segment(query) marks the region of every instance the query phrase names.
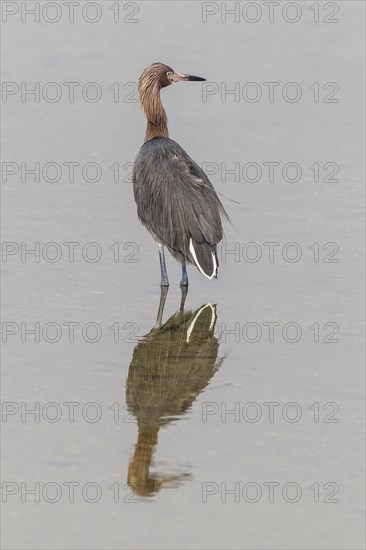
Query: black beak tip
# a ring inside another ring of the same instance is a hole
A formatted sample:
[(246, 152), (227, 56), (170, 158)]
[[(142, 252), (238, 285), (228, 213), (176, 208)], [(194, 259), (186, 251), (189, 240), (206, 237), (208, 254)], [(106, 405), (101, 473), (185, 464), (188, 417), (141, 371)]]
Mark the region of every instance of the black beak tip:
[(192, 75), (188, 75), (188, 80), (191, 81), (206, 81), (206, 79), (201, 77)]

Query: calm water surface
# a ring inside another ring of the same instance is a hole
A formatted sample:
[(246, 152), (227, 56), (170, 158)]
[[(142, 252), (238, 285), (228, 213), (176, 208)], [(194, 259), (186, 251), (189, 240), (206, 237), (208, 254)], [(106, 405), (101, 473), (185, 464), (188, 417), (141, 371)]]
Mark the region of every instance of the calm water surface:
[[(363, 306), (363, 64), (363, 3), (337, 2), (339, 23), (325, 24), (322, 4), (318, 24), (307, 2), (300, 2), (303, 18), (293, 25), (278, 17), (271, 25), (264, 16), (255, 24), (212, 16), (203, 24), (201, 2), (138, 2), (137, 23), (114, 23), (109, 1), (99, 3), (104, 9), (100, 21), (92, 25), (77, 16), (71, 25), (64, 14), (58, 23), (22, 23), (18, 13), (3, 25), (3, 81), (27, 84), (57, 82), (63, 93), (57, 102), (12, 94), (3, 105), (3, 160), (20, 170), (3, 182), (3, 239), (11, 253), (3, 263), (3, 316), (9, 335), (3, 347), (3, 396), (8, 414), (3, 430), (3, 481), (9, 482), (3, 522), (3, 546), (10, 549), (231, 548), (332, 549), (363, 548)], [(155, 60), (206, 78), (209, 84), (180, 83), (162, 92), (171, 134), (209, 174), (222, 199), (234, 225), (227, 224), (218, 281), (207, 281), (191, 266), (189, 293), (181, 304), (180, 267), (169, 257), (170, 286), (160, 324), (156, 322), (160, 299), (158, 254), (153, 240), (137, 220), (130, 177), (131, 164), (144, 138), (145, 122), (135, 97), (135, 83), (142, 70)], [(54, 167), (37, 181), (28, 173), (21, 181), (21, 163), (31, 166), (56, 163), (63, 168), (57, 182)], [(85, 101), (80, 90), (92, 81), (103, 91), (99, 102)], [(282, 97), (283, 86), (296, 81), (286, 97), (302, 92), (296, 103)], [(21, 246), (39, 247), (39, 256), (21, 256)], [(74, 103), (68, 100), (66, 82), (76, 82)], [(40, 343), (24, 331), (39, 323)], [(39, 482), (39, 503), (27, 492)], [(268, 82), (275, 82), (273, 103), (268, 100)], [(40, 408), (39, 420), (24, 409)], [(66, 163), (76, 163), (72, 182)], [(68, 257), (74, 246), (74, 262)]]

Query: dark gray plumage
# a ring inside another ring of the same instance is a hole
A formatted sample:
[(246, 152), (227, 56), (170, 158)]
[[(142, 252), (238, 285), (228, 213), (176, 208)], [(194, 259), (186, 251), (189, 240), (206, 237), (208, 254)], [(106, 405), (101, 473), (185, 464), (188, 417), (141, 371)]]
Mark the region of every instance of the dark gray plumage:
[(175, 258), (183, 264), (186, 261), (195, 265), (196, 261), (190, 250), (190, 238), (200, 266), (206, 274), (212, 274), (214, 266), (213, 258), (218, 266), (216, 246), (223, 238), (223, 232), (220, 213), (225, 214), (224, 209), (210, 181), (204, 172), (177, 143), (170, 139), (157, 137), (146, 142), (141, 148), (136, 160), (133, 173), (134, 194), (137, 205), (138, 217), (157, 241), (164, 245)]
[(188, 285), (188, 280), (185, 267), (186, 263), (194, 263), (202, 273), (209, 278), (217, 277), (218, 262), (216, 245), (223, 239), (221, 215), (227, 215), (210, 181), (204, 172), (177, 143), (168, 137), (167, 118), (160, 100), (160, 89), (177, 80), (205, 80), (199, 77), (177, 74), (168, 66), (156, 63), (147, 68), (142, 75), (139, 82), (140, 101), (145, 111), (148, 121), (145, 143), (141, 148), (134, 163), (133, 178), (134, 195), (137, 206), (138, 217), (160, 246), (160, 257), (162, 277), (162, 286), (168, 285), (163, 246), (183, 265), (181, 285)]

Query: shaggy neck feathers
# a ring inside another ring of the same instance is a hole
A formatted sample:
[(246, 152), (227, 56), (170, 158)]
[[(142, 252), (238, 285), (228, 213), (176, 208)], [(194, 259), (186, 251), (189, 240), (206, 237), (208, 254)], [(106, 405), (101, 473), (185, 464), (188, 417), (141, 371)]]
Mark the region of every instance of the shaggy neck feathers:
[(167, 122), (167, 116), (161, 102), (160, 93), (160, 86), (154, 75), (144, 75), (144, 78), (140, 78), (139, 85), (139, 90), (140, 102), (147, 118), (147, 127), (144, 142), (146, 142), (156, 137), (169, 137)]

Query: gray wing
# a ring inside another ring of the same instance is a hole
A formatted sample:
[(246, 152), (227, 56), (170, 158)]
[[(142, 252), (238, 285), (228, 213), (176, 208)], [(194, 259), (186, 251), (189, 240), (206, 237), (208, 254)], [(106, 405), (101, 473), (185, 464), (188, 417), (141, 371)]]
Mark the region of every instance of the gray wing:
[(157, 240), (166, 245), (173, 255), (179, 258), (181, 254), (193, 261), (189, 251), (189, 242), (190, 238), (200, 244), (207, 244), (213, 247), (223, 239), (223, 233), (221, 215), (227, 215), (210, 181), (204, 172), (187, 154), (177, 143), (168, 138), (156, 138), (143, 145), (135, 161), (133, 173), (134, 192), (139, 218)]

